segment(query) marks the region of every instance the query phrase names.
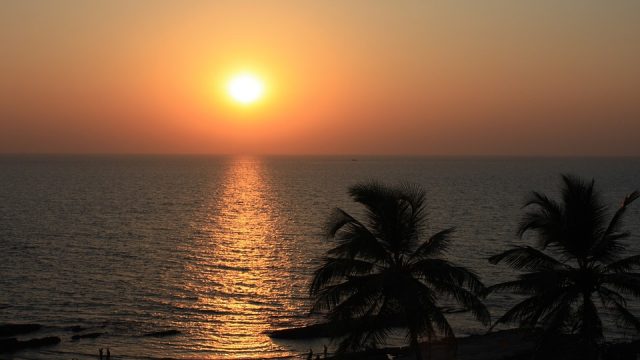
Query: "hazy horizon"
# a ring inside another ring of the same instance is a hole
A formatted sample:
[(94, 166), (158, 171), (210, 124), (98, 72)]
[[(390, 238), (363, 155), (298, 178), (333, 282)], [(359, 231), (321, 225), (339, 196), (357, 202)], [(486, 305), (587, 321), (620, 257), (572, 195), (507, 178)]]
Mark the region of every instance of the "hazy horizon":
[(571, 155), (561, 154), (551, 155), (529, 154), (457, 154), (453, 155), (447, 154), (425, 154), (363, 153), (359, 154), (355, 153), (344, 153), (340, 154), (324, 153), (306, 153), (300, 154), (278, 153), (168, 153), (118, 153), (114, 152), (110, 153), (103, 152), (65, 153), (60, 152), (56, 153), (50, 152), (8, 152), (4, 153), (0, 153), (0, 157), (14, 157), (18, 158), (33, 157), (94, 157), (98, 158), (103, 157), (187, 157), (253, 158), (337, 158), (350, 159), (355, 161), (367, 159), (399, 158), (408, 159), (450, 159), (454, 160), (459, 159), (467, 160), (476, 159), (482, 160), (501, 159), (505, 160), (514, 159), (538, 159), (542, 160), (547, 159), (605, 159), (609, 158), (614, 159), (640, 159), (640, 155)]
[[(0, 5), (0, 153), (147, 154), (375, 155), (442, 156), (640, 156), (636, 136), (640, 131), (640, 41), (640, 2), (546, 1), (526, 3), (502, 1), (441, 3), (365, 1), (341, 2), (156, 1), (87, 3), (73, 0), (55, 1), (3, 1)], [(248, 107), (232, 102), (225, 90), (229, 80), (239, 72), (253, 72), (265, 82), (264, 98)]]

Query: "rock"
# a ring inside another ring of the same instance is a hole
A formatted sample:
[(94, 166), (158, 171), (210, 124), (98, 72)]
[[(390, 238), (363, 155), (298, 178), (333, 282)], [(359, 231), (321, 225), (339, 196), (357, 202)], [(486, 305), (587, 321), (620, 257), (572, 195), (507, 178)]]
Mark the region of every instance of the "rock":
[(74, 335), (72, 336), (72, 340), (76, 340), (88, 338), (92, 338), (90, 339), (96, 338), (104, 334), (105, 333), (100, 333), (96, 332), (94, 333), (82, 334)]
[(0, 340), (0, 353), (7, 352), (12, 352), (24, 349), (55, 345), (60, 343), (61, 339), (58, 337), (47, 337), (41, 338), (32, 339), (24, 341), (20, 341), (14, 338), (4, 339)]
[[(281, 329), (272, 331), (267, 331), (266, 333), (270, 338), (285, 339), (297, 339), (338, 337), (347, 333), (349, 329), (355, 326), (362, 326), (361, 323), (370, 320), (365, 318), (366, 319), (356, 319), (349, 321), (343, 321), (332, 323), (323, 323), (294, 328)], [(400, 326), (401, 322), (396, 318), (391, 318), (384, 321), (385, 325), (391, 327), (396, 326)]]
[(267, 331), (267, 335), (272, 338), (281, 339), (303, 339), (310, 338), (327, 337), (331, 337), (334, 332), (335, 327), (330, 324), (326, 323), (321, 324), (314, 324), (312, 325), (294, 328), (281, 329), (268, 332)]
[(0, 353), (3, 352), (12, 351), (9, 349), (17, 349), (19, 341), (15, 338), (8, 338), (6, 339), (0, 339)]
[(173, 330), (168, 330), (153, 332), (151, 332), (143, 334), (144, 337), (161, 337), (177, 335), (181, 333), (179, 330), (171, 329)]
[(4, 324), (0, 326), (0, 337), (11, 337), (17, 335), (30, 333), (38, 330), (43, 326), (39, 324)]
[(21, 344), (22, 348), (31, 348), (45, 346), (55, 345), (61, 342), (61, 338), (53, 336), (52, 337), (48, 337), (32, 339), (24, 341), (19, 341), (19, 344)]

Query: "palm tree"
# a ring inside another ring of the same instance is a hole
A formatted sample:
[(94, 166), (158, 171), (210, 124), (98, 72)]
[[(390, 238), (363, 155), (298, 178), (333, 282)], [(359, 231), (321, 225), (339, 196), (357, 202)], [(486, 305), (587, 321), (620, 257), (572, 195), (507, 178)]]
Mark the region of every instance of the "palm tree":
[(538, 234), (537, 247), (516, 246), (488, 259), (493, 264), (504, 262), (514, 269), (528, 271), (518, 276), (517, 280), (506, 282), (489, 287), (488, 291), (513, 291), (528, 296), (498, 319), (496, 323), (518, 322), (522, 328), (542, 327), (541, 350), (560, 334), (577, 334), (580, 340), (578, 344), (584, 353), (582, 358), (597, 357), (600, 346), (604, 340), (603, 327), (599, 312), (602, 307), (613, 313), (624, 324), (640, 330), (640, 320), (626, 309), (626, 296), (640, 297), (640, 273), (631, 272), (640, 265), (640, 255), (622, 257), (625, 248), (621, 242), (631, 235), (621, 229), (622, 221), (627, 208), (640, 194), (636, 191), (625, 197), (622, 204), (607, 224), (606, 220), (607, 210), (594, 187), (594, 182), (586, 183), (575, 177), (564, 175), (561, 204), (535, 191), (524, 207), (531, 207), (522, 220), (518, 233), (521, 238), (530, 230)]
[(407, 328), (410, 343), (416, 354), (416, 358), (420, 359), (419, 339), (425, 337), (432, 339), (438, 332), (448, 337), (453, 336), (453, 330), (437, 304), (442, 298), (452, 298), (471, 312), (479, 320), (486, 324), (490, 321), (488, 311), (477, 296), (486, 288), (473, 272), (437, 257), (445, 252), (450, 242), (451, 229), (440, 231), (424, 241), (425, 225), (425, 193), (419, 187), (407, 185), (393, 188), (373, 182), (352, 186), (348, 192), (354, 201), (364, 206), (366, 220), (362, 222), (340, 209), (336, 209), (327, 225), (327, 236), (336, 242), (336, 246), (329, 250), (322, 266), (316, 270), (310, 288), (311, 295), (316, 297), (311, 313), (325, 313), (330, 322), (343, 324), (348, 327), (348, 335), (340, 342), (338, 353), (357, 350), (363, 347), (375, 347), (388, 335), (392, 325)]

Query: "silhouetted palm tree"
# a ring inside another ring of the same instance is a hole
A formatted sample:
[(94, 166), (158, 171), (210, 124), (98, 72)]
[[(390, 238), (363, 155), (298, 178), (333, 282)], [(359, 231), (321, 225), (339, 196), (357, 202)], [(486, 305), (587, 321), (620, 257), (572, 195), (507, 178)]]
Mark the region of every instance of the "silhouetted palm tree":
[(441, 231), (424, 240), (425, 224), (424, 191), (414, 186), (391, 188), (374, 182), (354, 186), (349, 189), (350, 197), (365, 208), (365, 221), (361, 222), (341, 209), (336, 209), (328, 224), (327, 236), (338, 243), (329, 250), (323, 264), (315, 273), (310, 289), (315, 301), (312, 312), (326, 312), (329, 320), (348, 324), (348, 334), (339, 345), (339, 352), (354, 351), (364, 346), (374, 347), (387, 336), (392, 325), (408, 328), (408, 337), (417, 357), (421, 358), (418, 340), (423, 337), (432, 338), (438, 333), (453, 337), (453, 331), (438, 304), (442, 298), (452, 298), (472, 312), (474, 316), (485, 324), (489, 322), (489, 313), (477, 295), (485, 290), (483, 284), (473, 272), (437, 257), (445, 252), (450, 242), (451, 228)]
[(585, 183), (577, 178), (564, 175), (563, 179), (562, 202), (557, 202), (535, 191), (525, 206), (532, 206), (523, 219), (518, 232), (520, 237), (530, 230), (538, 233), (538, 247), (518, 246), (490, 258), (491, 263), (505, 262), (514, 269), (528, 271), (514, 280), (489, 287), (488, 291), (512, 291), (529, 296), (498, 319), (497, 323), (519, 322), (521, 327), (540, 327), (544, 330), (540, 346), (551, 343), (558, 334), (578, 334), (584, 357), (597, 357), (599, 346), (604, 339), (603, 328), (598, 308), (603, 307), (616, 314), (623, 323), (640, 330), (640, 320), (627, 310), (625, 295), (640, 297), (640, 274), (631, 271), (640, 265), (640, 255), (621, 258), (624, 248), (621, 240), (628, 238), (630, 234), (621, 230), (621, 221), (629, 204), (640, 196), (637, 191), (628, 195), (608, 223), (606, 221), (607, 211), (594, 187), (594, 182)]

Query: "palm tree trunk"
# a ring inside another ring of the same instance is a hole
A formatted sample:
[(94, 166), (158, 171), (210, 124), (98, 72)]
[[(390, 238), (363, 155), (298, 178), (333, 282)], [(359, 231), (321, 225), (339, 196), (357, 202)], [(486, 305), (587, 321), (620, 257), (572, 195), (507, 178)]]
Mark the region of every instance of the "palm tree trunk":
[(411, 347), (414, 351), (416, 358), (416, 360), (423, 360), (422, 354), (420, 349), (420, 345), (418, 341), (417, 333), (413, 331), (410, 331), (411, 341)]
[[(595, 337), (593, 319), (586, 312), (584, 309), (582, 315), (581, 313), (582, 321), (581, 337), (585, 343), (582, 348), (584, 353), (583, 357), (587, 360), (595, 360), (599, 359), (599, 347)], [(586, 306), (586, 303), (590, 301), (590, 293), (586, 292), (583, 292), (583, 306)]]

